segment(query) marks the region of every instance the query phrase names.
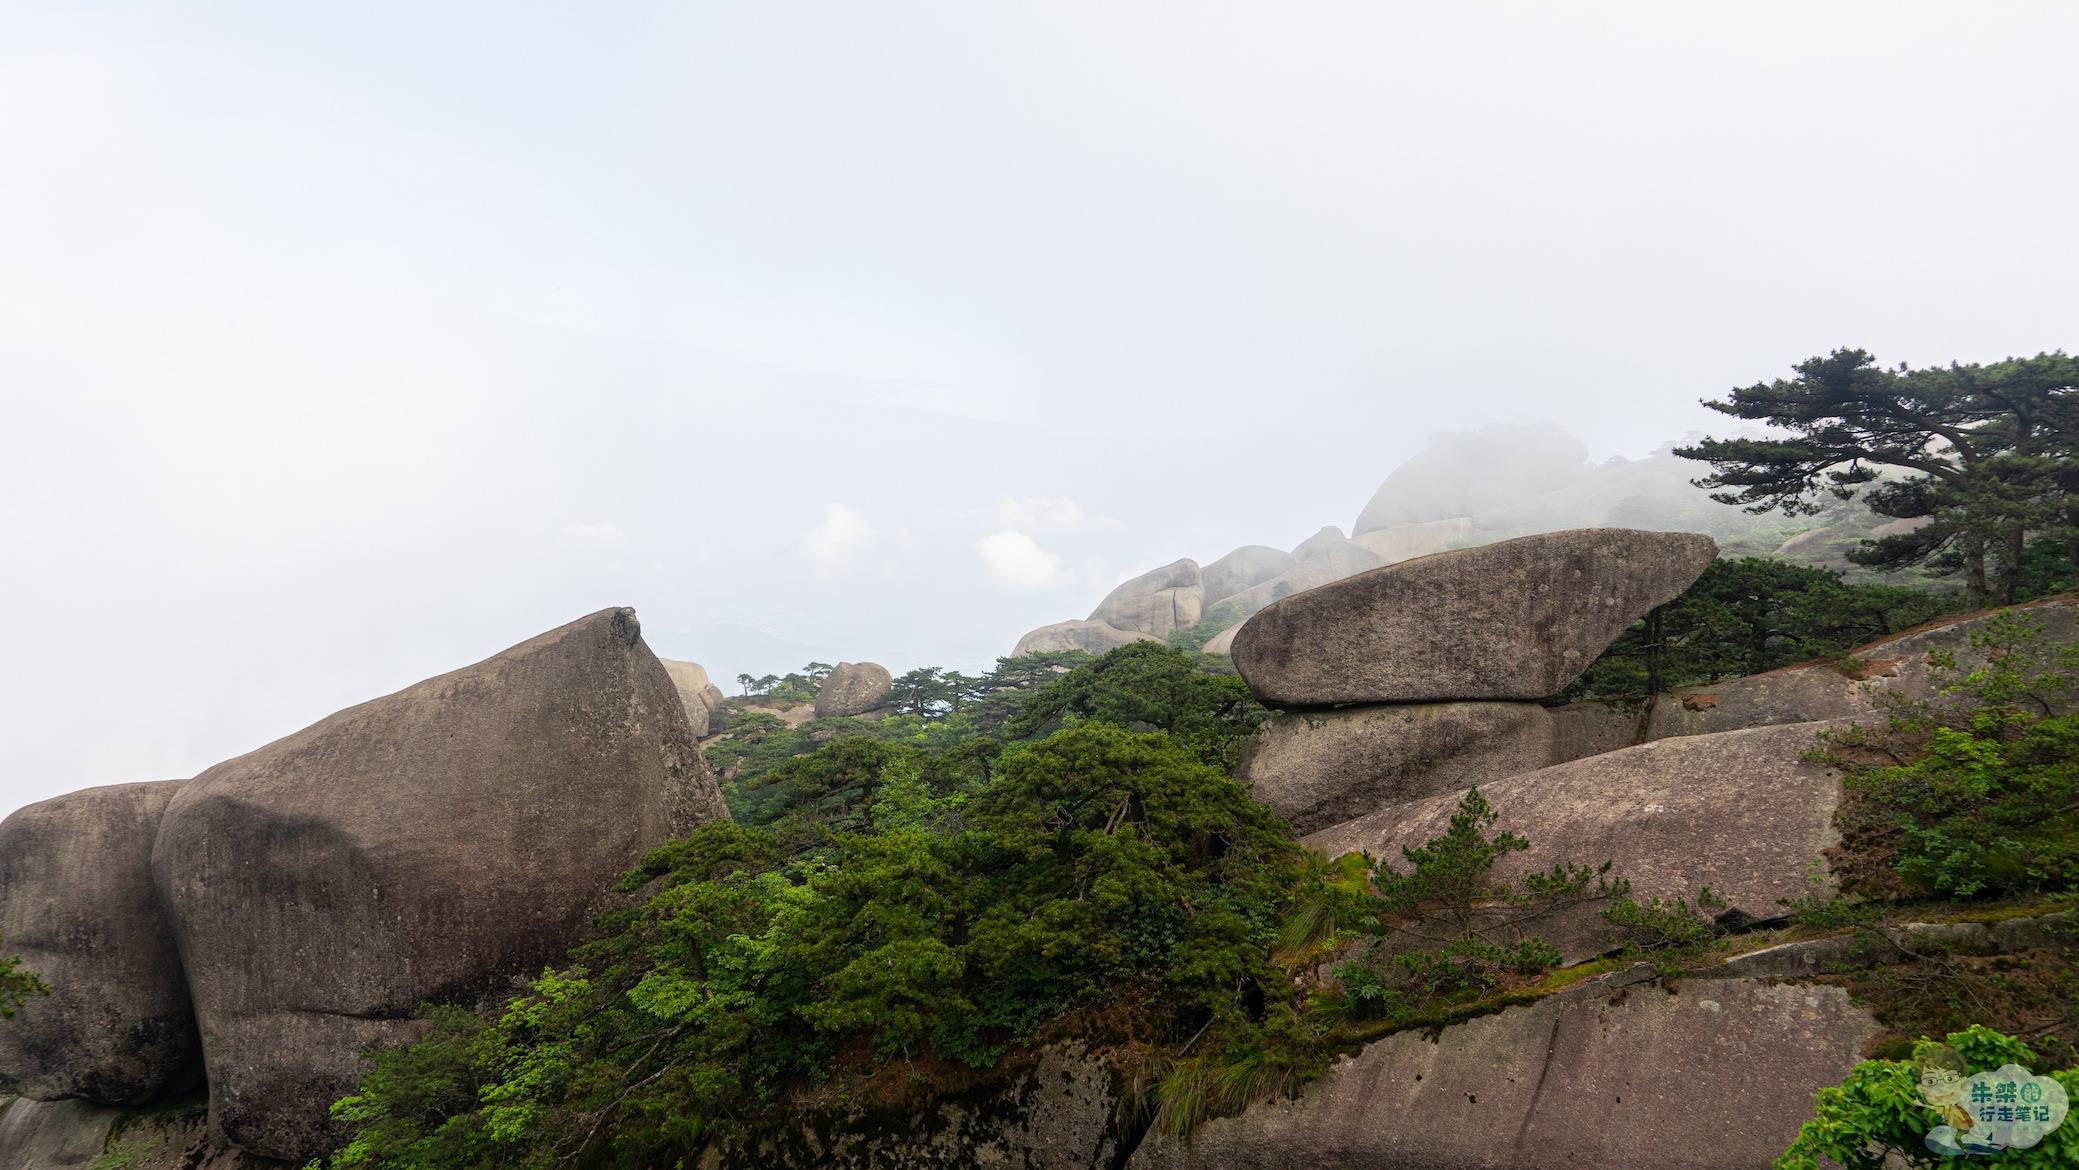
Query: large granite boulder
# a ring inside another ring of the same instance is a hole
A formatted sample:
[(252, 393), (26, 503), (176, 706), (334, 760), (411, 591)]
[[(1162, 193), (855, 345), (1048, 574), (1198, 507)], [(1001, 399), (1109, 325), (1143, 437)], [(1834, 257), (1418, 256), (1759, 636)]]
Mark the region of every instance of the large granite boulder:
[(1099, 621), (1072, 620), (1038, 628), (1023, 636), (1014, 647), (1013, 656), (1073, 650), (1099, 655), (1135, 641), (1161, 641), (1152, 635), (1138, 631), (1121, 630)]
[(175, 1095), (200, 1081), (202, 1051), (170, 919), (152, 880), (151, 857), (162, 814), (182, 784), (179, 780), (89, 788), (21, 808), (0, 824), (0, 944), (46, 981), (52, 993), (29, 997), (13, 1019), (0, 1021), (0, 1086), (34, 1099), (81, 1098), (109, 1105), (140, 1104)]
[(1205, 567), (1202, 572), (1203, 604), (1209, 610), (1218, 603), (1264, 581), (1269, 580), (1290, 569), (1295, 562), (1293, 555), (1277, 549), (1259, 545), (1249, 545), (1236, 549)]
[(1313, 832), (1390, 805), (1440, 793), (1452, 792), (1562, 762), (1553, 718), (1546, 708), (1530, 703), (1466, 702), (1357, 707), (1282, 715), (1263, 725), (1245, 746), (1237, 776), (1252, 787), (1253, 795), (1287, 819), (1298, 833)]
[(892, 677), (889, 671), (879, 664), (868, 662), (856, 663), (842, 662), (834, 667), (818, 689), (814, 702), (814, 714), (819, 718), (860, 715), (882, 705), (891, 689)]
[(326, 1108), (355, 1083), (366, 1048), (409, 1040), (423, 1029), (412, 1013), (421, 1002), (497, 996), (514, 975), (538, 969), (586, 933), (619, 877), (661, 841), (728, 814), (690, 732), (682, 702), (666, 671), (642, 642), (633, 610), (608, 609), (537, 637), (484, 661), (332, 715), (304, 730), (210, 769), (183, 785), (165, 812), (153, 854), (154, 875), (172, 913), (204, 1043), (214, 1136), (259, 1154), (298, 1161), (317, 1155), (334, 1139)]
[(1535, 700), (1557, 693), (1575, 678), (1630, 624), (1686, 589), (1715, 557), (1715, 543), (1700, 535), (1609, 529), (1587, 529), (1522, 538), (1429, 556), (1365, 572), (1276, 602), (1251, 618), (1234, 638), (1232, 654), (1243, 677), (1263, 702), (1283, 706), (1487, 699)]
[(693, 735), (698, 738), (708, 735), (711, 728), (713, 713), (720, 705), (724, 697), (719, 688), (713, 685), (704, 666), (686, 661), (660, 659), (681, 700)]
[(1269, 1102), (1204, 1124), (1187, 1140), (1151, 1134), (1129, 1162), (1130, 1170), (1755, 1170), (1769, 1166), (1812, 1114), (1813, 1093), (1843, 1080), (1881, 1029), (1840, 987), (1697, 979), (1673, 989), (1645, 985), (1617, 993), (1591, 985), (1441, 1029), (1395, 1033), (1342, 1060), (1294, 1099)]
[[(1749, 676), (1681, 688), (1656, 700), (1646, 726), (1646, 738), (1706, 734), (1733, 729), (1853, 716), (1878, 711), (1895, 699), (1930, 700), (1959, 675), (1937, 669), (1936, 659), (1950, 657), (1963, 672), (1984, 665), (1986, 652), (1972, 641), (1987, 635), (1989, 623), (2005, 615), (2040, 627), (2046, 643), (2079, 645), (2079, 600), (2063, 597), (2002, 610), (1956, 616), (1858, 648), (1839, 661), (1810, 663)], [(2069, 704), (2079, 696), (2051, 697), (2051, 705)]]
[(1142, 632), (1156, 637), (1197, 624), (1203, 610), (1204, 592), (1199, 566), (1191, 559), (1181, 559), (1120, 584), (1104, 600), (1090, 616), (1090, 621), (1103, 623), (1121, 630)]
[[(1819, 744), (1819, 733), (1846, 723), (1820, 722), (1663, 740), (1519, 774), (1479, 786), (1499, 815), (1497, 828), (1525, 835), (1530, 846), (1497, 862), (1496, 875), (1516, 879), (1564, 862), (1593, 866), (1612, 860), (1614, 875), (1630, 880), (1637, 898), (1685, 899), (1693, 905), (1705, 885), (1728, 903), (1725, 912), (1756, 921), (1783, 915), (1782, 901), (1812, 891), (1812, 868), (1837, 838), (1831, 821), (1841, 793), (1837, 771), (1802, 758)], [(1304, 837), (1303, 843), (1333, 856), (1361, 850), (1404, 869), (1401, 850), (1443, 834), (1462, 794), (1453, 792), (1395, 804)], [(1607, 935), (1598, 904), (1582, 904), (1540, 920), (1536, 928), (1574, 961), (1603, 950)]]
[(1227, 655), (1231, 654), (1233, 640), (1240, 627), (1237, 625), (1224, 630), (1207, 641), (1202, 648), (1202, 653), (1210, 655)]

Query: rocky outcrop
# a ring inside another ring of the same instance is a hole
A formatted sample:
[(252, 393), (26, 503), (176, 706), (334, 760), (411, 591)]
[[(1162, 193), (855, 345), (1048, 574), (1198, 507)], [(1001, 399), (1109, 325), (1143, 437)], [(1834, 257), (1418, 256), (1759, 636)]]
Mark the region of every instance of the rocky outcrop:
[(1531, 703), (1470, 702), (1359, 707), (1281, 715), (1265, 724), (1247, 744), (1236, 776), (1252, 787), (1253, 795), (1288, 820), (1297, 834), (1313, 832), (1389, 805), (1483, 784), (1564, 761), (1560, 736), (1548, 709)]
[(1339, 531), (1331, 528), (1299, 546), (1301, 553), (1290, 568), (1223, 601), (1218, 608), (1241, 619), (1251, 616), (1277, 601), (1383, 565), (1387, 562), (1375, 553), (1353, 542), (1341, 539)]
[(1772, 1164), (1811, 1112), (1812, 1094), (1843, 1079), (1880, 1028), (1841, 988), (1727, 980), (1685, 980), (1678, 990), (1645, 984), (1616, 992), (1593, 985), (1430, 1032), (1398, 1032), (1341, 1061), (1293, 1100), (1271, 1102), (1204, 1125), (1188, 1140), (1151, 1135), (1130, 1161), (1131, 1170), (1525, 1170), (1752, 1170)]
[(936, 1094), (925, 1102), (894, 1107), (853, 1106), (826, 1112), (805, 1126), (768, 1134), (724, 1150), (713, 1150), (701, 1162), (702, 1170), (727, 1170), (752, 1166), (782, 1170), (951, 1170), (991, 1167), (1006, 1170), (1108, 1170), (1118, 1164), (1132, 1138), (1121, 1130), (1120, 1084), (1107, 1064), (1072, 1041), (1042, 1050), (1030, 1066), (1012, 1076), (1008, 1085), (992, 1081), (966, 1091)]
[[(1986, 654), (1971, 643), (1987, 633), (1989, 623), (2005, 614), (2040, 626), (2048, 643), (2079, 644), (2079, 599), (2065, 597), (2002, 610), (1956, 616), (1858, 648), (1838, 662), (1811, 663), (1739, 678), (1681, 688), (1656, 700), (1645, 733), (1652, 739), (1866, 714), (1884, 709), (1894, 699), (1933, 700), (1943, 685), (1961, 676), (1936, 668), (1937, 659), (1947, 656), (1965, 673), (1984, 664)], [(2051, 696), (2053, 707), (2079, 698)]]
[[(1630, 880), (1637, 898), (1683, 899), (1694, 905), (1702, 886), (1728, 902), (1725, 913), (1753, 920), (1779, 917), (1782, 901), (1814, 890), (1807, 873), (1836, 838), (1831, 819), (1841, 793), (1836, 770), (1803, 759), (1818, 743), (1819, 732), (1843, 723), (1810, 723), (1659, 741), (1524, 773), (1481, 786), (1482, 793), (1499, 813), (1497, 828), (1525, 835), (1530, 847), (1496, 863), (1496, 876), (1514, 879), (1564, 863), (1595, 866), (1609, 859), (1614, 875)], [(1393, 805), (1307, 836), (1303, 843), (1334, 856), (1358, 850), (1399, 865), (1402, 846), (1418, 846), (1445, 831), (1461, 794), (1449, 793)], [(1536, 929), (1575, 961), (1601, 952), (1607, 936), (1598, 905), (1584, 904), (1540, 920)]]
[(1213, 655), (1227, 655), (1231, 654), (1232, 643), (1239, 628), (1238, 624), (1210, 638), (1202, 648), (1202, 653)]
[(1358, 574), (1274, 603), (1244, 624), (1231, 648), (1237, 667), (1259, 699), (1280, 706), (1488, 699), (1536, 700), (1557, 693), (1575, 678), (1631, 623), (1687, 588), (1715, 556), (1715, 544), (1705, 536), (1615, 529), (1588, 529), (1523, 538), (1431, 556)]
[(709, 734), (714, 713), (725, 697), (720, 689), (712, 684), (705, 668), (697, 663), (666, 659), (660, 659), (680, 698), (693, 734), (697, 739)]
[(111, 1128), (124, 1111), (79, 1100), (50, 1101), (15, 1100), (0, 1110), (0, 1165), (13, 1170), (99, 1170)]
[(1102, 622), (1085, 620), (1060, 622), (1031, 631), (1018, 641), (1012, 656), (1074, 650), (1100, 655), (1135, 641), (1161, 641), (1151, 635), (1137, 631), (1120, 630)]
[(815, 696), (814, 713), (817, 718), (859, 715), (879, 707), (886, 699), (892, 684), (892, 676), (885, 667), (872, 662), (853, 663), (840, 661), (823, 681)]
[(1202, 573), (1203, 603), (1207, 611), (1218, 603), (1289, 570), (1296, 561), (1292, 555), (1277, 549), (1259, 545), (1248, 545), (1234, 550), (1204, 568)]
[(1181, 559), (1171, 564), (1151, 571), (1118, 585), (1091, 614), (1089, 620), (1127, 631), (1136, 631), (1158, 637), (1177, 629), (1188, 628), (1200, 621), (1204, 600), (1204, 591), (1199, 566), (1193, 560)]
[(201, 1047), (169, 916), (154, 885), (150, 858), (163, 811), (181, 786), (180, 780), (89, 788), (24, 807), (0, 822), (0, 940), (51, 987), (51, 994), (30, 996), (12, 1019), (0, 1021), (0, 1084), (39, 1101), (77, 1097), (109, 1105), (144, 1103), (179, 1092), (201, 1079)]
[(695, 744), (673, 681), (642, 642), (633, 611), (610, 608), (533, 639), (482, 662), (347, 710), (187, 781), (167, 807), (153, 853), (155, 879), (171, 911), (203, 1038), (215, 1136), (260, 1154), (299, 1161), (322, 1152), (332, 1137), (326, 1107), (354, 1084), (365, 1048), (407, 1040), (422, 1030), (413, 1010), (425, 1001), (499, 994), (511, 976), (553, 960), (584, 932), (617, 878), (665, 838), (728, 814)]

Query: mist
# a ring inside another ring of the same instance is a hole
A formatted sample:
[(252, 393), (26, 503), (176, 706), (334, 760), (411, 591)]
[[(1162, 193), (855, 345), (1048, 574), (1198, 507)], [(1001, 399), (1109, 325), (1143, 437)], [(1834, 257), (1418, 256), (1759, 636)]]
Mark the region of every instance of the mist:
[[(8, 6), (0, 60), (0, 435), (3, 811), (83, 785), (186, 776), (320, 718), (612, 604), (636, 607), (651, 647), (728, 679), (820, 659), (983, 668), (1030, 628), (1087, 612), (1114, 583), (1159, 563), (1351, 527), (1386, 477), (1441, 436), (1500, 424), (1560, 427), (1591, 465), (1729, 426), (1698, 403), (1841, 345), (1921, 366), (2067, 347), (2079, 289), (2068, 130), (2079, 82), (2065, 60), (2079, 17), (2069, 5), (1751, 5), (1719, 14), (1659, 5), (717, 5), (558, 12), (502, 6)], [(1491, 477), (1475, 458), (1445, 478)]]

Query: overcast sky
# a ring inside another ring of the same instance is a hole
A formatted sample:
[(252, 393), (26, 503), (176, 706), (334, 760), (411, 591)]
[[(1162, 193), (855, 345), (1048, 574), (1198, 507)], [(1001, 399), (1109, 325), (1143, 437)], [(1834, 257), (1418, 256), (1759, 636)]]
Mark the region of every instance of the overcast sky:
[(1917, 364), (2074, 346), (2079, 7), (2068, 3), (1505, 4), (759, 3), (673, 5), (0, 3), (0, 664), (0, 810), (86, 784), (185, 776), (350, 704), (468, 662), (605, 605), (635, 605), (654, 649), (735, 672), (818, 657), (983, 666), (1033, 626), (1086, 613), (1114, 580), (1158, 563), (1348, 526), (1383, 476), (1439, 429), (1556, 420), (1601, 454), (1636, 454), (1712, 420), (1695, 402), (1842, 344)]

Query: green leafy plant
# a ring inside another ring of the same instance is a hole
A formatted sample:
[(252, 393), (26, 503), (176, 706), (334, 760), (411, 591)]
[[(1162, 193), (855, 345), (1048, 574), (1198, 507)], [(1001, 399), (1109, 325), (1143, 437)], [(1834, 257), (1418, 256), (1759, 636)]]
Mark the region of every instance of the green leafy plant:
[[(1920, 1064), (1943, 1045), (1924, 1039), (1915, 1044), (1910, 1060), (1868, 1060), (1857, 1065), (1839, 1086), (1820, 1089), (1814, 1098), (1815, 1117), (1802, 1125), (1795, 1139), (1774, 1164), (1776, 1170), (1816, 1170), (1834, 1164), (1849, 1170), (1890, 1170), (1902, 1166), (1955, 1166), (1958, 1160), (1939, 1156), (1925, 1147), (1925, 1134), (1944, 1120), (1920, 1095)], [(1963, 1057), (1966, 1075), (2014, 1064), (2036, 1071), (2037, 1054), (2021, 1040), (1985, 1027), (1975, 1026), (1946, 1036), (1947, 1046)], [(2033, 1170), (2079, 1165), (2079, 1125), (2069, 1120), (2033, 1147), (2003, 1150), (1997, 1164)], [(2079, 1068), (2050, 1073), (2074, 1099), (2079, 1099)]]
[(20, 956), (0, 957), (0, 1018), (11, 1019), (30, 995), (49, 994), (50, 987), (36, 974), (20, 967)]

